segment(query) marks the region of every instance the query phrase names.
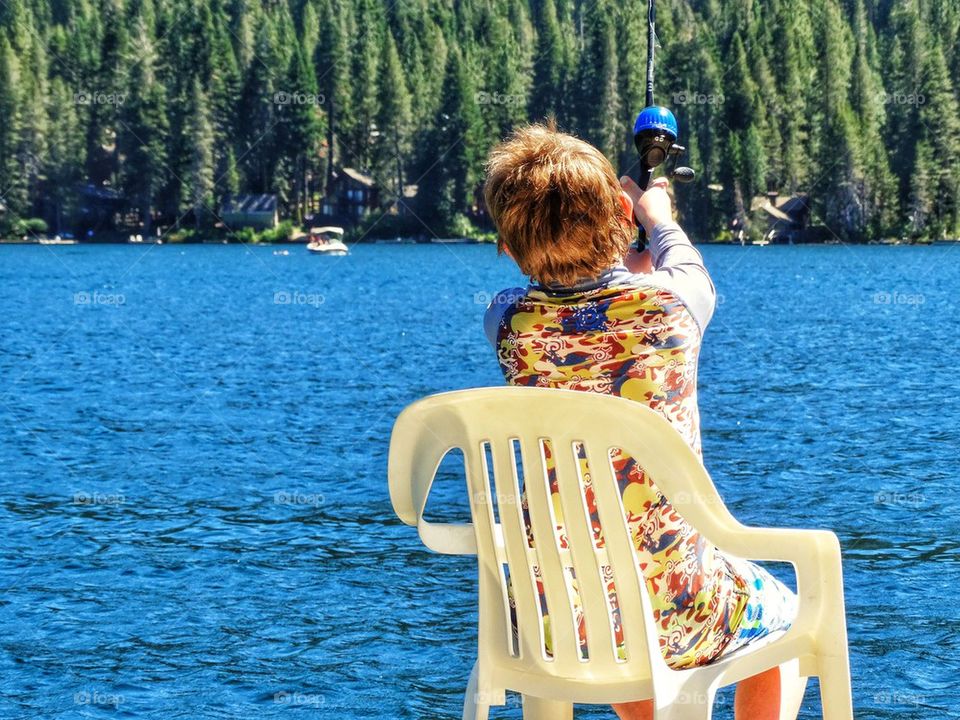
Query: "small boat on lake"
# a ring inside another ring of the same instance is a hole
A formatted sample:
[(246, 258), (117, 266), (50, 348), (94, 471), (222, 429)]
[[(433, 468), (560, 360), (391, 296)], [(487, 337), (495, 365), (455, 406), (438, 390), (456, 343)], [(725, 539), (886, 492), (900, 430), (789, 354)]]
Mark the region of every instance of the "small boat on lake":
[(349, 251), (348, 246), (342, 240), (345, 231), (342, 227), (330, 226), (311, 228), (307, 248), (311, 253), (339, 256), (347, 255)]

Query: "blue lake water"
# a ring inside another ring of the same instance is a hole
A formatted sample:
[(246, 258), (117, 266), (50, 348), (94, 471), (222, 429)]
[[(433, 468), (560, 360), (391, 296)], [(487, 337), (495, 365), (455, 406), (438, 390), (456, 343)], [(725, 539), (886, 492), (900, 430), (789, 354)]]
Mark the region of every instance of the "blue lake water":
[[(457, 718), (475, 644), (475, 571), (471, 559), (430, 555), (392, 513), (386, 487), (386, 451), (393, 419), (406, 404), (433, 392), (502, 382), (479, 325), (489, 293), (519, 282), (517, 272), (489, 246), (364, 246), (345, 258), (311, 257), (300, 247), (281, 257), (271, 248), (228, 246), (0, 246), (0, 718), (153, 717)], [(705, 461), (734, 513), (748, 524), (831, 528), (844, 547), (851, 662), (858, 719), (960, 717), (960, 490), (957, 483), (960, 248), (840, 247), (704, 247), (722, 301), (705, 340), (700, 381)], [(439, 484), (435, 514), (462, 517), (466, 496), (450, 464)], [(609, 708), (584, 708), (578, 718), (612, 718)], [(802, 718), (820, 717), (812, 686)], [(715, 717), (731, 717), (731, 696), (723, 693)], [(515, 702), (496, 717), (520, 718)]]

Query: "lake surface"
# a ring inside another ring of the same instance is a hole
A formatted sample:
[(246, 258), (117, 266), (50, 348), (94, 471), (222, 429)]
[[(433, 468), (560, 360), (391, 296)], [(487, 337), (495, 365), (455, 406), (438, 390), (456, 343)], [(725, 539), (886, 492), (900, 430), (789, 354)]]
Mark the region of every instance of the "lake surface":
[[(311, 257), (300, 247), (281, 257), (268, 247), (212, 246), (0, 246), (0, 622), (0, 718), (139, 717), (196, 719), (233, 717), (458, 718), (475, 645), (475, 568), (470, 558), (432, 556), (394, 516), (387, 495), (386, 458), (391, 423), (404, 406), (428, 393), (503, 382), (480, 327), (489, 294), (521, 280), (490, 246), (366, 246), (343, 258)], [(700, 379), (705, 461), (734, 513), (748, 524), (831, 528), (842, 541), (855, 701), (858, 719), (960, 717), (960, 494), (957, 463), (960, 249), (951, 247), (723, 247), (703, 248), (722, 298), (705, 342)], [(445, 465), (433, 513), (463, 518), (466, 497), (453, 464)], [(608, 708), (584, 708), (577, 718), (613, 718)], [(731, 694), (723, 693), (715, 717), (731, 717)], [(820, 717), (811, 686), (802, 718)], [(494, 716), (520, 718), (517, 702)]]

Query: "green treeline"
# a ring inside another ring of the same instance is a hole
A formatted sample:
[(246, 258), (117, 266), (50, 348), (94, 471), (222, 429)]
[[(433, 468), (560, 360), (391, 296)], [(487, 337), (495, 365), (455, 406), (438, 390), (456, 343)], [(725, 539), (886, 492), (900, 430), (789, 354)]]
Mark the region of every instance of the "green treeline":
[[(376, 180), (380, 209), (369, 216), (408, 222), (413, 232), (451, 233), (485, 221), (478, 207), (483, 158), (491, 145), (518, 123), (554, 114), (560, 126), (596, 143), (623, 172), (636, 169), (630, 127), (644, 100), (645, 2), (633, 0), (1, 0), (0, 10), (0, 234), (28, 218), (42, 218), (52, 229), (82, 227), (89, 200), (82, 188), (108, 188), (125, 213), (145, 225), (210, 224), (222, 197), (238, 193), (276, 193), (284, 216), (297, 222), (320, 207), (339, 168), (354, 168)], [(889, 235), (934, 238), (960, 235), (960, 0), (659, 0), (658, 101), (674, 109), (700, 181), (679, 191), (684, 220), (698, 237), (717, 235), (735, 215), (749, 220), (751, 198), (769, 191), (809, 193), (815, 219), (847, 241)]]

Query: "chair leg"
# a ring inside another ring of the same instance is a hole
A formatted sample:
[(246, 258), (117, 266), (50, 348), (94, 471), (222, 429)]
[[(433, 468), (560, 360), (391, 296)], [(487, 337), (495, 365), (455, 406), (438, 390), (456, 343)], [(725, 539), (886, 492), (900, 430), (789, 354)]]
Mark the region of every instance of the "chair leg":
[(821, 674), (819, 678), (823, 720), (853, 720), (852, 697), (849, 665), (846, 657), (839, 660), (821, 663)]
[(716, 690), (712, 682), (704, 684), (693, 682), (688, 682), (675, 691), (673, 701), (659, 706), (655, 700), (654, 720), (711, 720)]
[(462, 719), (465, 720), (488, 720), (490, 707), (489, 698), (481, 697), (481, 693), (478, 692), (477, 665), (475, 664), (471, 672), (465, 694)]
[(781, 703), (780, 720), (796, 720), (803, 701), (808, 679), (799, 675), (799, 660), (793, 660), (780, 666)]
[(568, 702), (548, 700), (527, 695), (522, 695), (523, 720), (573, 720), (573, 703)]
[(712, 703), (708, 705), (693, 706), (684, 704), (675, 704), (668, 707), (655, 710), (653, 716), (654, 720), (712, 720)]

